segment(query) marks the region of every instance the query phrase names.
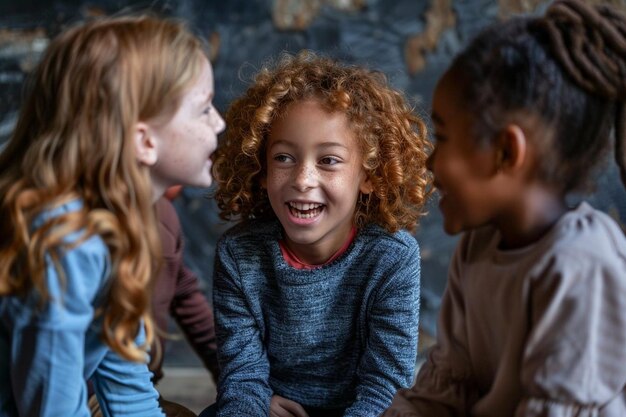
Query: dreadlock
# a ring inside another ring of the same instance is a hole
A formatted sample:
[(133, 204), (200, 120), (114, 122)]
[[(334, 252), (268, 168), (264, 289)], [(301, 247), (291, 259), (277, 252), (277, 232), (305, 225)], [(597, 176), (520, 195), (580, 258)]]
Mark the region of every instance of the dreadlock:
[(622, 181), (626, 186), (626, 107), (624, 103), (626, 99), (626, 16), (611, 6), (601, 5), (594, 7), (577, 0), (561, 0), (554, 3), (547, 11), (543, 22), (549, 34), (553, 46), (552, 50), (558, 60), (579, 86), (592, 94), (596, 94), (616, 102), (615, 125), (615, 158), (620, 170)]
[(590, 6), (579, 0), (558, 0), (548, 8), (545, 17), (518, 17), (492, 26), (482, 31), (455, 59), (449, 71), (456, 71), (462, 84), (463, 99), (475, 117), (474, 134), (479, 146), (492, 143), (498, 132), (510, 123), (539, 127), (545, 133), (536, 137), (535, 145), (542, 156), (536, 174), (543, 180), (565, 193), (587, 186), (591, 171), (603, 160), (609, 148), (611, 131), (615, 126), (615, 150), (622, 180), (626, 186), (626, 109), (623, 104), (626, 100), (626, 16), (608, 5)]

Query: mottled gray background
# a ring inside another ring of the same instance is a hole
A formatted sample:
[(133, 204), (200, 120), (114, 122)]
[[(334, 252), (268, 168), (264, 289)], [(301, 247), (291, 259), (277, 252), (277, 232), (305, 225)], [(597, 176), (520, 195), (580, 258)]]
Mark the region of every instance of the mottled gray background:
[[(185, 19), (197, 33), (206, 38), (211, 46), (215, 75), (217, 108), (224, 113), (230, 101), (244, 90), (259, 67), (266, 61), (284, 51), (295, 52), (307, 48), (344, 60), (384, 71), (394, 86), (404, 91), (420, 113), (427, 115), (435, 82), (445, 69), (454, 53), (478, 30), (491, 22), (520, 13), (540, 13), (548, 2), (539, 0), (211, 0), (163, 1), (1, 0), (0, 5), (0, 143), (7, 139), (14, 124), (20, 100), (21, 85), (52, 36), (69, 24), (93, 15), (107, 15), (150, 9), (158, 13)], [(181, 217), (186, 237), (186, 262), (202, 279), (206, 293), (210, 296), (215, 241), (228, 225), (218, 220), (214, 203), (206, 198), (209, 190), (185, 189), (175, 203)], [(456, 240), (442, 233), (440, 215), (433, 200), (430, 205), (430, 214), (423, 221), (416, 235), (421, 245), (423, 257), (422, 327), (429, 335), (435, 332), (435, 316), (445, 281), (447, 264)], [(613, 165), (598, 176), (598, 191), (590, 197), (592, 203), (622, 222), (626, 221), (626, 195), (619, 182)], [(181, 365), (196, 363), (193, 355), (188, 355), (183, 343), (173, 344), (168, 356), (168, 362)], [(615, 0), (611, 3), (622, 4), (622, 0)]]

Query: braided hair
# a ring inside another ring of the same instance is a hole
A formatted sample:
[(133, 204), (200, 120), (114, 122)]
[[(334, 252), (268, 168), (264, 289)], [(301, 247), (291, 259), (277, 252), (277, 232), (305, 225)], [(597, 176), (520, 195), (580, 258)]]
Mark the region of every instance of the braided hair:
[(534, 144), (542, 157), (537, 168), (539, 177), (564, 192), (576, 190), (586, 185), (591, 172), (603, 159), (609, 148), (611, 130), (615, 126), (615, 155), (623, 182), (626, 186), (626, 49), (626, 16), (609, 5), (590, 6), (581, 0), (557, 0), (548, 9), (544, 17), (520, 17), (494, 25), (480, 33), (461, 54), (456, 57), (450, 70), (458, 74), (461, 80), (464, 101), (475, 116), (474, 136), (480, 144), (490, 144), (500, 130), (510, 123), (542, 128), (545, 134), (537, 135)]

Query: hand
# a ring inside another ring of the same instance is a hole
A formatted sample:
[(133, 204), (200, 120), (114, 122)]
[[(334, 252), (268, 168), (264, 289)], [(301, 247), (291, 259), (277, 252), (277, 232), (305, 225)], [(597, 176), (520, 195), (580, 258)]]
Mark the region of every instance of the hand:
[(278, 395), (273, 395), (271, 399), (270, 410), (270, 417), (309, 417), (308, 415), (301, 405), (295, 402), (285, 398)]

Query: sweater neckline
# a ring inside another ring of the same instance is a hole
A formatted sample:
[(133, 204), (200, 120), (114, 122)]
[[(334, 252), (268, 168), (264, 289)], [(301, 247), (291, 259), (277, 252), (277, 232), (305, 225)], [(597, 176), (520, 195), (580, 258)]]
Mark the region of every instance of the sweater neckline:
[(278, 243), (284, 260), (287, 264), (296, 269), (303, 270), (307, 270), (318, 269), (331, 263), (338, 258), (344, 253), (346, 252), (354, 240), (357, 233), (356, 227), (352, 226), (351, 230), (346, 240), (338, 250), (325, 262), (321, 264), (309, 264), (303, 261), (288, 247), (284, 238), (279, 239)]
[(272, 256), (275, 260), (278, 270), (282, 271), (283, 278), (296, 283), (301, 284), (304, 276), (308, 283), (319, 280), (314, 277), (319, 277), (320, 281), (328, 278), (328, 274), (332, 274), (330, 271), (336, 268), (341, 268), (346, 264), (351, 262), (362, 242), (362, 236), (364, 232), (370, 226), (366, 226), (362, 229), (357, 229), (354, 237), (348, 245), (346, 249), (335, 258), (322, 265), (312, 269), (299, 269), (289, 264), (282, 255), (281, 249), (279, 241), (284, 239), (284, 232), (280, 223), (276, 221), (274, 232), (275, 237), (270, 244)]

